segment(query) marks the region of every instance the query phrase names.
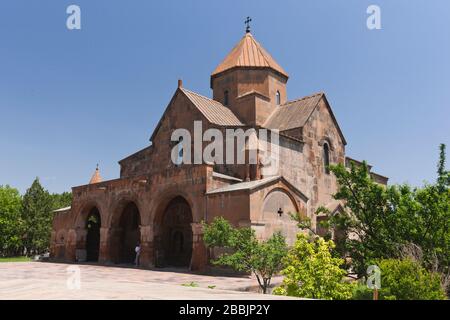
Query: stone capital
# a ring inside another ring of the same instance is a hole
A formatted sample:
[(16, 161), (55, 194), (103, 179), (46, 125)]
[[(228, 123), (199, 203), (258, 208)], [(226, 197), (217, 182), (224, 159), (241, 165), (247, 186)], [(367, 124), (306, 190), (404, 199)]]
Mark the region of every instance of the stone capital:
[(149, 242), (153, 241), (154, 236), (153, 225), (141, 225), (140, 227), (141, 241), (145, 242)]
[(196, 235), (202, 235), (203, 233), (203, 225), (200, 223), (191, 223), (191, 226), (194, 237)]

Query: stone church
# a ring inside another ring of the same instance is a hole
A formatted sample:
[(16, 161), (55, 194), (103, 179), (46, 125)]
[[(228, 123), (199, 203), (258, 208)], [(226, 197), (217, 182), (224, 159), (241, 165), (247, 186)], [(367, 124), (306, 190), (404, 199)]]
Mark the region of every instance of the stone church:
[[(329, 163), (359, 163), (345, 156), (345, 147), (347, 143), (325, 94), (318, 93), (288, 101), (287, 88), (288, 74), (259, 43), (248, 31), (211, 74), (212, 99), (184, 88), (181, 81), (152, 135), (149, 146), (119, 161), (121, 178), (102, 182), (98, 167), (88, 185), (72, 187), (73, 199), (71, 207), (55, 211), (51, 239), (51, 256), (53, 260), (76, 262), (90, 261), (105, 264), (124, 264), (133, 262), (135, 245), (141, 243), (141, 267), (179, 267), (204, 271), (213, 253), (202, 242), (202, 221), (210, 222), (216, 217), (222, 216), (236, 226), (250, 226), (261, 240), (280, 230), (291, 245), (298, 230), (289, 213), (297, 212), (311, 218), (314, 229), (321, 218), (314, 213), (319, 206), (325, 206), (332, 212), (340, 210), (340, 204), (331, 198), (337, 189), (336, 180), (326, 167)], [(194, 134), (194, 121), (201, 121), (203, 131), (213, 128), (223, 131), (227, 129), (265, 128), (279, 130), (279, 168), (277, 174), (268, 176), (263, 174), (260, 163), (228, 164), (205, 163), (199, 164), (174, 164), (170, 157), (174, 145), (170, 136), (176, 128), (185, 128)], [(373, 179), (383, 184), (387, 183), (387, 177), (372, 173)]]

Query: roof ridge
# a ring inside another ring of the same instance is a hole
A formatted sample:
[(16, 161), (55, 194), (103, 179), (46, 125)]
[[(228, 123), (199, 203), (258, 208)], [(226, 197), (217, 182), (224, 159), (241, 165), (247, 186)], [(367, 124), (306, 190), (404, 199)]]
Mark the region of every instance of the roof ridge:
[[(282, 66), (278, 64), (278, 63), (267, 50), (263, 47), (261, 43), (256, 40), (256, 38), (254, 38), (252, 34), (250, 34), (251, 38), (255, 42), (257, 50), (259, 51), (264, 60), (268, 67), (276, 70), (279, 72), (281, 71), (276, 69), (278, 68), (281, 69), (282, 73), (284, 73), (287, 77), (288, 75), (287, 73)], [(272, 61), (274, 65), (272, 65), (271, 61)]]
[(270, 67), (270, 62), (267, 57), (266, 54), (269, 54), (262, 49), (262, 46), (249, 32), (250, 36), (250, 37), (255, 44), (256, 48), (259, 52), (262, 57), (267, 65)]
[(198, 93), (185, 88), (180, 88), (180, 90), (184, 91), (188, 91), (187, 92), (195, 95), (201, 98), (206, 99), (212, 102), (214, 102), (221, 105), (221, 106), (226, 107), (219, 102), (211, 98), (210, 98)]
[[(275, 109), (269, 116), (264, 123), (264, 127), (265, 126), (270, 128), (273, 121), (283, 121), (287, 123), (291, 121), (282, 116), (280, 119), (280, 114), (291, 114), (293, 117), (292, 112), (302, 112), (301, 116), (302, 121), (298, 120), (298, 119), (293, 121), (298, 122), (307, 122), (312, 113), (315, 109), (319, 103), (320, 99), (314, 101), (315, 98), (325, 96), (324, 92), (319, 92), (306, 96), (293, 100), (287, 102)], [(278, 123), (277, 128), (281, 131), (282, 126)], [(293, 129), (291, 128), (287, 128), (287, 124), (283, 127), (286, 129)], [(291, 124), (288, 126), (292, 126), (292, 122)]]
[(208, 193), (206, 194), (213, 194), (218, 193), (231, 192), (245, 190), (252, 190), (260, 186), (277, 180), (282, 178), (281, 174), (276, 176), (272, 176), (263, 178), (258, 180), (244, 181), (238, 183), (232, 184), (214, 189), (206, 192)]
[(238, 48), (241, 44), (243, 39), (244, 40), (246, 38), (247, 34), (245, 34), (240, 40), (238, 43), (236, 43), (230, 51), (228, 55), (224, 57), (220, 63), (216, 67), (213, 72), (214, 75), (214, 73), (219, 67), (220, 66), (224, 63), (225, 63), (231, 53), (238, 49)]
[(305, 96), (303, 97), (288, 101), (281, 105), (281, 107), (286, 106), (289, 104), (291, 104), (300, 101), (308, 99), (321, 95), (325, 95), (326, 94), (322, 91), (320, 92), (319, 92)]
[(218, 101), (207, 97), (192, 91), (184, 88), (178, 88), (182, 93), (203, 115), (209, 122), (220, 125), (227, 126), (242, 126), (243, 124), (231, 110)]

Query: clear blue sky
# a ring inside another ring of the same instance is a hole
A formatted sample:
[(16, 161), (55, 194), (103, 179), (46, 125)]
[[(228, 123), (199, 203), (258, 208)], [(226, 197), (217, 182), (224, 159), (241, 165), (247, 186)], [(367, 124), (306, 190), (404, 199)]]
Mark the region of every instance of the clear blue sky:
[[(434, 182), (439, 142), (450, 144), (450, 0), (420, 1), (403, 0), (289, 1), (167, 1), (45, 0), (39, 1), (1, 0), (0, 9), (0, 184), (9, 184), (24, 192), (37, 175), (50, 192), (61, 192), (88, 182), (98, 162), (105, 180), (119, 177), (118, 160), (148, 145), (148, 139), (175, 90), (178, 78), (183, 78), (185, 88), (210, 96), (209, 74), (244, 34), (244, 19), (248, 14), (253, 18), (252, 30), (255, 37), (289, 73), (288, 98), (292, 99), (319, 91), (325, 91), (348, 142), (347, 155), (359, 159), (367, 159), (379, 173), (389, 176), (392, 183), (403, 182), (419, 185), (425, 180)], [(82, 31), (69, 31), (66, 27), (66, 7), (77, 3), (82, 9)], [(366, 26), (366, 9), (371, 3), (381, 6), (382, 30), (369, 31)]]

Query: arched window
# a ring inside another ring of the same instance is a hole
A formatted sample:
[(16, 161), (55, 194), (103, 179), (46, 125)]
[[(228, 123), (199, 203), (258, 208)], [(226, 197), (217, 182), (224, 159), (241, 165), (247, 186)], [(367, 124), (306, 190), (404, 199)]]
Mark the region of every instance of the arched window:
[(330, 166), (330, 156), (329, 147), (328, 143), (324, 143), (323, 148), (323, 157), (325, 173), (328, 174), (330, 173), (329, 164)]
[(180, 137), (178, 145), (177, 156), (177, 160), (176, 165), (179, 166), (183, 163), (183, 157), (184, 153), (183, 146), (183, 137)]
[(277, 91), (276, 94), (276, 104), (279, 105), (281, 104), (281, 95), (279, 91)]
[(225, 90), (224, 93), (224, 105), (227, 106), (229, 105), (229, 94), (228, 90)]

